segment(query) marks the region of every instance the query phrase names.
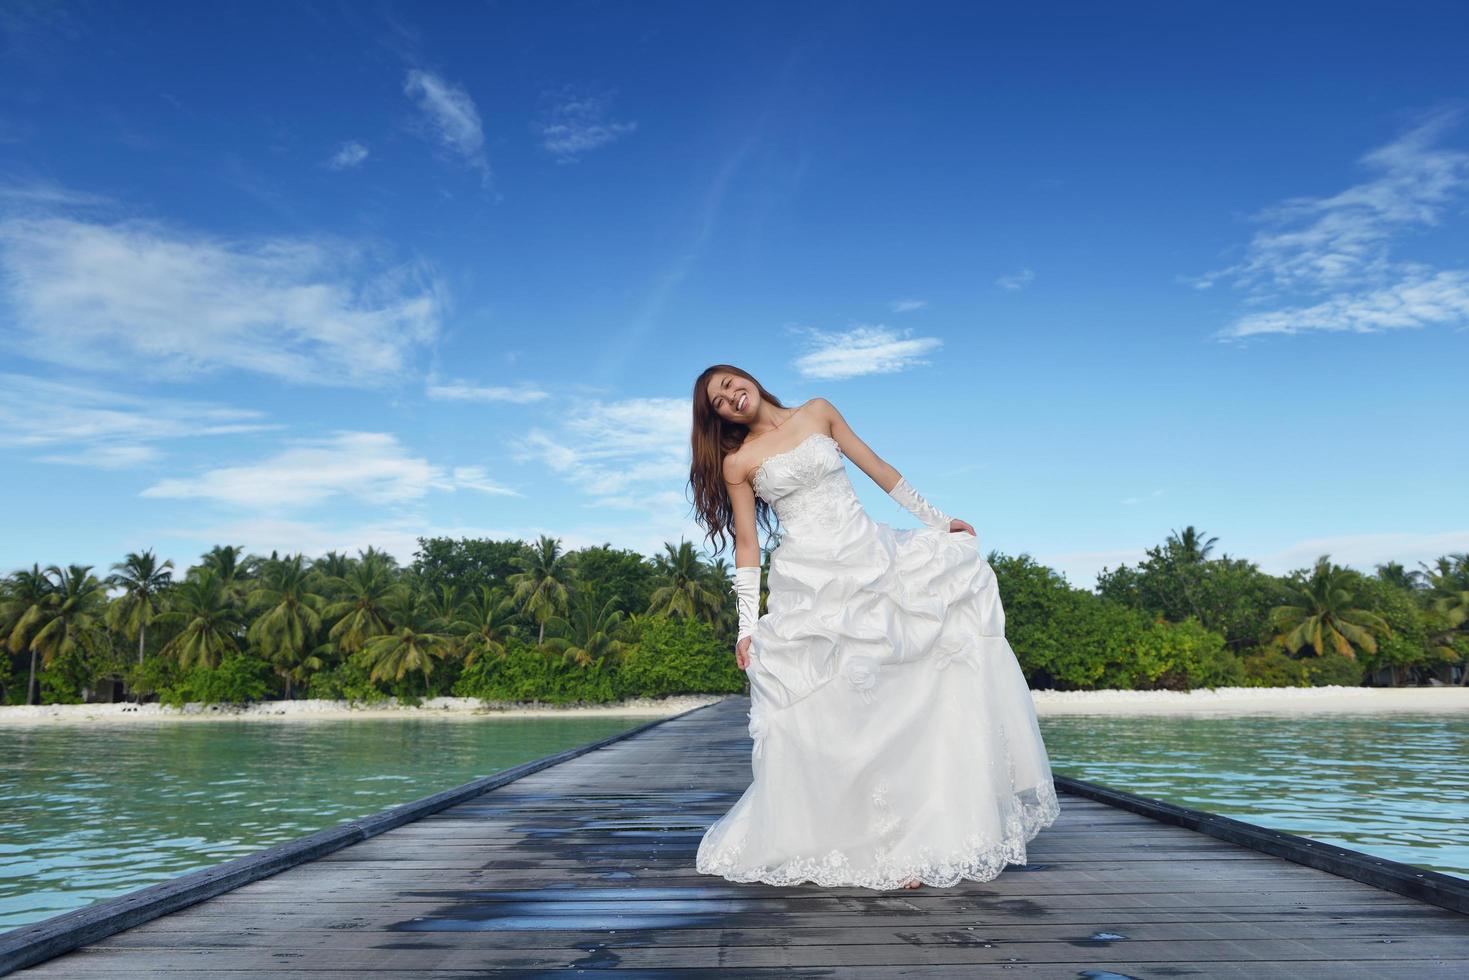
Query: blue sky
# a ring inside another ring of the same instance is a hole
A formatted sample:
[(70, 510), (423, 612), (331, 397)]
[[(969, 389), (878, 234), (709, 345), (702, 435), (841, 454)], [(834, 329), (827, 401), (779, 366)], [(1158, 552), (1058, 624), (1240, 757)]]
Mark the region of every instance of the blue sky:
[[(15, 4), (0, 10), (0, 567), (110, 563), (147, 546), (184, 566), (216, 542), (314, 554), (378, 545), (409, 561), (418, 535), (559, 536), (570, 547), (608, 542), (652, 554), (666, 541), (699, 540), (686, 495), (690, 383), (709, 362), (740, 363), (790, 405), (821, 394), (932, 502), (977, 526), (983, 548), (1030, 553), (1081, 585), (1190, 523), (1219, 538), (1217, 549), (1283, 573), (1325, 552), (1357, 568), (1469, 549), (1462, 414), (1469, 317), (1469, 12), (1460, 4), (838, 4)], [(853, 481), (874, 517), (902, 527), (915, 523), (853, 466)]]

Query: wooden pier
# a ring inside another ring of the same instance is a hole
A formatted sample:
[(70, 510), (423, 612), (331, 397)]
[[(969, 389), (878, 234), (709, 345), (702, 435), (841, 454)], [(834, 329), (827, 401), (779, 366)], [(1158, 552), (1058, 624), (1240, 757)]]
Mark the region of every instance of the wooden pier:
[[(1028, 862), (990, 882), (892, 892), (738, 884), (694, 873), (695, 848), (706, 826), (736, 800), (751, 778), (746, 699), (738, 696), (658, 723), (360, 841), (90, 943), (15, 973), (25, 978), (185, 976), (211, 980), (314, 977), (427, 978), (558, 975), (842, 977), (1181, 977), (1460, 978), (1469, 976), (1469, 915), (1252, 849), (1184, 826), (1075, 794), (1087, 785), (1062, 782), (1062, 816), (1031, 845)], [(65, 949), (65, 929), (28, 927), (0, 937), (0, 956), (24, 956), (24, 939)], [(1456, 878), (1420, 875), (1440, 903), (1453, 904)]]

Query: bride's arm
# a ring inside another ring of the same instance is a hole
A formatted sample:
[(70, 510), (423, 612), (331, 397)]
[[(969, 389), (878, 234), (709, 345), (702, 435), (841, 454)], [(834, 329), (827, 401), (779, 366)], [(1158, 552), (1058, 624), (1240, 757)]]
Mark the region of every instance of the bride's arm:
[(734, 554), (736, 567), (760, 564), (760, 553), (756, 520), (756, 508), (754, 492), (749, 480), (737, 472), (727, 456), (723, 474), (732, 510), (735, 543)]
[(837, 441), (846, 457), (854, 463), (885, 492), (890, 492), (902, 477), (900, 472), (876, 454), (863, 440), (858, 437), (835, 406), (823, 398), (817, 397), (812, 399), (813, 406), (817, 408), (820, 416), (828, 423), (833, 438)]
[(951, 517), (925, 500), (894, 467), (882, 459), (856, 435), (838, 410), (825, 398), (814, 398), (813, 402), (830, 427), (833, 437), (841, 447), (844, 454), (851, 460), (893, 499), (924, 523), (943, 530), (965, 530), (974, 535), (974, 529), (965, 522)]
[(731, 482), (733, 464), (726, 458), (724, 476), (734, 518), (735, 556), (734, 582), (732, 590), (735, 594), (739, 623), (736, 646), (736, 658), (738, 667), (743, 670), (749, 666), (750, 638), (759, 614), (760, 557), (754, 492), (749, 481), (736, 475), (737, 482)]

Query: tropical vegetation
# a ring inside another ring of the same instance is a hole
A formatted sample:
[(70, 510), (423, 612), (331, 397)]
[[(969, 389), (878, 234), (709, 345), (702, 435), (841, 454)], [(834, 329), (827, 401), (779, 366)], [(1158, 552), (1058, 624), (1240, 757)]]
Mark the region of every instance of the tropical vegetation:
[[(217, 546), (181, 572), (149, 551), (129, 554), (103, 575), (84, 565), (33, 565), (0, 579), (0, 700), (12, 704), (159, 699), (169, 704), (316, 697), (365, 701), (456, 695), (493, 701), (602, 702), (637, 696), (744, 691), (748, 682), (731, 655), (737, 620), (726, 560), (707, 560), (688, 543), (670, 544), (652, 559), (607, 545), (567, 552), (558, 539), (542, 536), (538, 541), (425, 538), (407, 566), (372, 547), (353, 556), (255, 555), (238, 546)], [(1216, 540), (1189, 526), (1148, 551), (1142, 562), (1102, 570), (1093, 589), (1078, 588), (1028, 555), (989, 553), (1006, 611), (1006, 632), (1032, 687), (1177, 689), (1238, 685), (1469, 683), (1469, 554), (1445, 555), (1415, 571), (1390, 562), (1367, 574), (1320, 557), (1312, 566), (1274, 577), (1245, 559), (1212, 555)]]

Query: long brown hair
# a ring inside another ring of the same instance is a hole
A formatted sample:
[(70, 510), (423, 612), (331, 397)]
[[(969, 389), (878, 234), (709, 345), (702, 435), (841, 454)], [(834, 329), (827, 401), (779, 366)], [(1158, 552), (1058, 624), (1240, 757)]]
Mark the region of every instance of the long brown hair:
[[(691, 447), (692, 459), (689, 483), (693, 489), (696, 522), (706, 530), (705, 542), (718, 543), (715, 555), (724, 550), (726, 531), (731, 540), (735, 538), (732, 507), (723, 476), (723, 463), (726, 456), (738, 448), (749, 431), (748, 426), (730, 422), (714, 412), (708, 396), (707, 385), (712, 376), (721, 372), (729, 372), (752, 382), (763, 400), (777, 407), (785, 407), (777, 397), (768, 391), (748, 372), (729, 364), (714, 364), (701, 371), (693, 386)], [(771, 532), (769, 505), (757, 495), (756, 500), (757, 526)]]

